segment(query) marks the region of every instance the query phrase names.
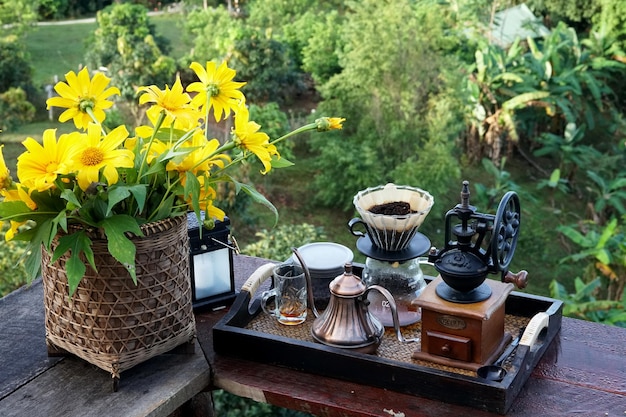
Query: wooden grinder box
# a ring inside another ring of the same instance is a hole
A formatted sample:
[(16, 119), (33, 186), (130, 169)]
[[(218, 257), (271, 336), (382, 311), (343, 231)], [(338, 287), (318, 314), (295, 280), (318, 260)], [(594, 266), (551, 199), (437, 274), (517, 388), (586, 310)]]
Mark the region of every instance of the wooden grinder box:
[(414, 358), (432, 361), (462, 368), (475, 370), (484, 364), (491, 363), (511, 340), (511, 335), (505, 332), (505, 302), (513, 288), (512, 284), (489, 280), (485, 281), (492, 291), (491, 296), (486, 300), (479, 302), (466, 304), (454, 303), (442, 299), (436, 294), (435, 287), (444, 281), (439, 277), (429, 284), (417, 300), (412, 302), (422, 308), (421, 351), (415, 352)]

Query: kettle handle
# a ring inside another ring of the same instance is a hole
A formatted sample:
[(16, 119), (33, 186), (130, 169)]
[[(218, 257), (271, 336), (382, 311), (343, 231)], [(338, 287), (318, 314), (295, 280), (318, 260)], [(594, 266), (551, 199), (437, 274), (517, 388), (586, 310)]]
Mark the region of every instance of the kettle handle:
[(307, 288), (307, 303), (316, 318), (320, 316), (320, 314), (316, 308), (314, 300), (314, 296), (312, 288), (312, 280), (309, 269), (305, 263), (303, 258), (296, 247), (292, 247), (292, 251), (300, 263), (303, 269), (305, 276)]
[(420, 337), (407, 339), (401, 333), (397, 311), (397, 306), (395, 300), (390, 292), (386, 289), (379, 285), (375, 284), (368, 287), (363, 295), (363, 300), (367, 300), (367, 295), (370, 290), (375, 290), (385, 297), (389, 303), (391, 309), (394, 328), (398, 341), (402, 343), (407, 343), (416, 342), (420, 341)]

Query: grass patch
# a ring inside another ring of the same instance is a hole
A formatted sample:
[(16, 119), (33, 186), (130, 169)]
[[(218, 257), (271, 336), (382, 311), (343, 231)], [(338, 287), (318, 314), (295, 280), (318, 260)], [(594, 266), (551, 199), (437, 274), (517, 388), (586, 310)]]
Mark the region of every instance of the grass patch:
[(55, 84), (54, 78), (63, 79), (64, 74), (71, 70), (78, 71), (80, 65), (84, 63), (84, 57), (87, 50), (85, 39), (94, 32), (97, 26), (95, 22), (90, 23), (79, 23), (39, 26), (35, 27), (26, 36), (27, 49), (33, 64), (33, 81), (35, 85)]
[(163, 14), (163, 15), (150, 16), (150, 22), (154, 24), (156, 34), (169, 40), (170, 44), (170, 50), (168, 55), (176, 60), (178, 60), (188, 53), (191, 49), (192, 45), (185, 41), (182, 31), (182, 27), (183, 23), (181, 14)]
[[(27, 50), (33, 63), (33, 84), (40, 86), (55, 83), (55, 76), (62, 80), (65, 73), (71, 70), (78, 71), (81, 65), (85, 65), (85, 55), (89, 47), (86, 41), (93, 33), (97, 27), (96, 21), (90, 22), (79, 21), (66, 24), (42, 25), (33, 28), (26, 36)], [(181, 21), (181, 14), (164, 14), (150, 17), (150, 21), (155, 25), (155, 32), (160, 36), (167, 38), (171, 44), (170, 56), (179, 60), (190, 48), (184, 44), (180, 27)]]

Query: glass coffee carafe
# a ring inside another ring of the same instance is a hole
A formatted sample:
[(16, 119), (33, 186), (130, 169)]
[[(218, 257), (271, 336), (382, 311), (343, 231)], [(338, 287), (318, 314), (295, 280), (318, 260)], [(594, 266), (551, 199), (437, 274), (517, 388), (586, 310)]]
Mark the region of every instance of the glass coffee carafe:
[[(412, 303), (422, 292), (426, 285), (420, 263), (420, 258), (416, 258), (399, 261), (385, 261), (367, 257), (363, 274), (363, 281), (368, 287), (372, 285), (379, 285), (387, 289), (392, 295), (395, 301), (400, 326), (405, 326), (418, 322), (421, 318), (420, 308)], [(393, 326), (392, 313), (388, 301), (377, 292), (368, 293), (369, 309), (381, 322), (386, 327)]]

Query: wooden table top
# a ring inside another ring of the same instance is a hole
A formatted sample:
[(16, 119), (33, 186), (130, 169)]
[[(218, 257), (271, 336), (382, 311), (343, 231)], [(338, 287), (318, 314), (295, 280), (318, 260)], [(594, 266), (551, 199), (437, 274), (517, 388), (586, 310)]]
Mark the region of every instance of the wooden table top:
[[(215, 354), (212, 342), (212, 327), (226, 312), (222, 311), (196, 313), (199, 341), (212, 368), (212, 386), (238, 395), (320, 416), (393, 416), (440, 417), (469, 415), (479, 417), (499, 415), (474, 409), (395, 392), (388, 390), (305, 373), (281, 367)], [(506, 416), (540, 416), (613, 417), (626, 415), (626, 329), (613, 327), (563, 317), (561, 331), (546, 352), (510, 409)], [(268, 261), (239, 255), (235, 259), (235, 275), (239, 287), (256, 268)]]
[[(371, 416), (440, 417), (469, 415), (479, 417), (496, 416), (491, 413), (341, 380), (304, 373), (289, 369), (216, 354), (213, 350), (212, 328), (224, 315), (226, 310), (196, 313), (198, 344), (195, 355), (164, 354), (121, 374), (120, 392), (110, 393), (111, 379), (107, 373), (76, 358), (48, 358), (46, 353), (41, 282), (0, 299), (0, 416), (52, 416), (93, 415), (120, 416), (167, 415), (202, 389), (224, 389), (237, 395), (321, 416)], [(563, 318), (561, 331), (538, 364), (509, 411), (508, 416), (529, 416), (624, 417), (626, 413), (626, 330), (578, 320)], [(253, 271), (267, 260), (241, 256), (235, 257), (235, 272), (238, 288)]]

